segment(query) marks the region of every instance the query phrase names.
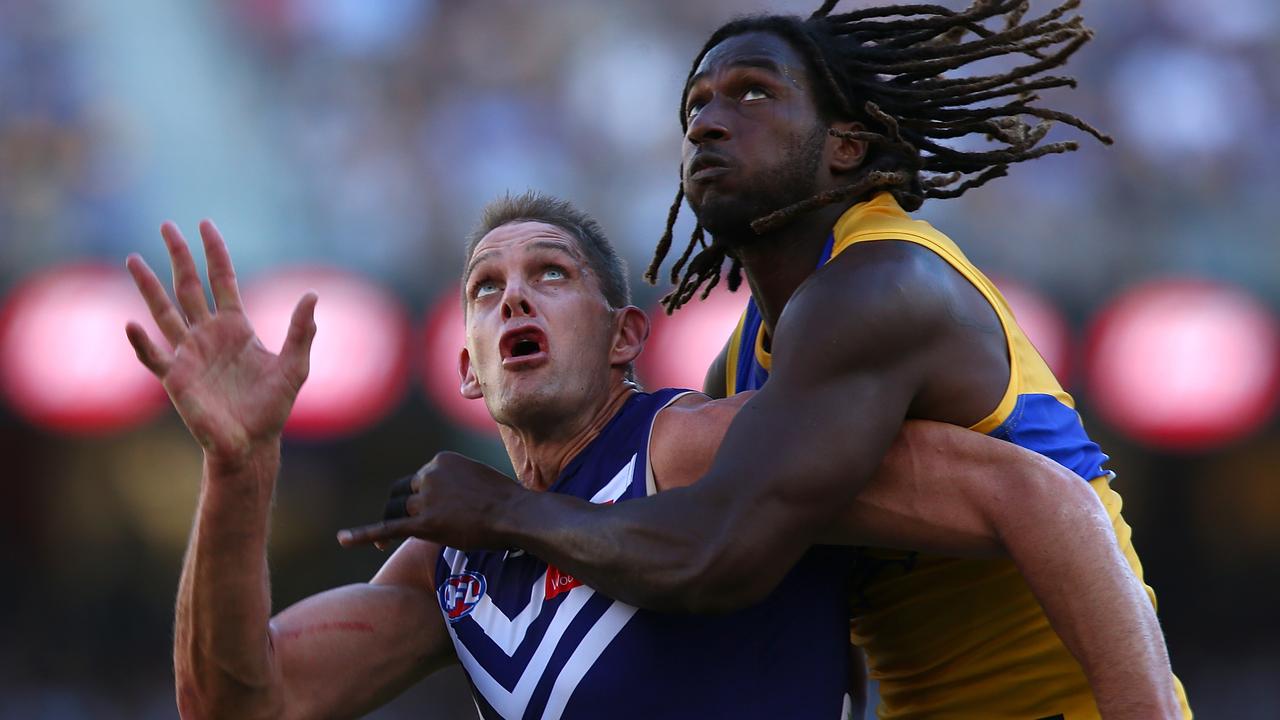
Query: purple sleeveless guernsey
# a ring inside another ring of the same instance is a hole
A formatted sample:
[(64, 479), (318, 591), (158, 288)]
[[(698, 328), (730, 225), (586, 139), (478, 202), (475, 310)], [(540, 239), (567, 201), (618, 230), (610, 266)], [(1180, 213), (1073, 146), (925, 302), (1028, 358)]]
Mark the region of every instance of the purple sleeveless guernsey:
[[(519, 552), (465, 552), (445, 547), (436, 568), (437, 597), (483, 718), (512, 720), (597, 719), (626, 720), (736, 718), (837, 720), (845, 716), (849, 649), (846, 574), (851, 559), (844, 549), (819, 547), (810, 551), (762, 603), (740, 611), (718, 615), (675, 615), (642, 610), (607, 597), (532, 556)], [(549, 490), (603, 503), (627, 501), (653, 492), (648, 466), (648, 443), (652, 422), (659, 411), (685, 391), (666, 389), (652, 394), (636, 393), (588, 446), (576, 456)]]

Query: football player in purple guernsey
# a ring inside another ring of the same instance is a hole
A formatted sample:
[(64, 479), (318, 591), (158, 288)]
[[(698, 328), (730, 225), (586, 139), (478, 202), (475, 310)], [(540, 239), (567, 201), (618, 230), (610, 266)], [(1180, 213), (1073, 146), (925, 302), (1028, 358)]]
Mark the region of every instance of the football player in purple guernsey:
[[(1071, 631), (1073, 651), (1095, 663), (1128, 659), (1117, 643), (1154, 627), (1153, 610), (1120, 552), (1098, 496), (1061, 466), (1011, 444), (941, 423), (908, 422), (870, 483), (822, 534), (773, 591), (749, 607), (712, 616), (643, 610), (613, 598), (521, 549), (478, 548), (464, 536), (453, 549), (416, 537), (401, 545), (374, 578), (312, 596), (272, 616), (266, 547), (283, 424), (307, 375), (316, 296), (302, 297), (278, 355), (262, 347), (244, 314), (228, 250), (212, 223), (200, 224), (215, 308), (208, 308), (190, 251), (176, 225), (161, 228), (172, 261), (176, 304), (139, 256), (126, 262), (167, 343), (156, 342), (135, 322), (126, 331), (141, 361), (159, 377), (205, 456), (199, 503), (179, 585), (174, 654), (178, 707), (183, 717), (359, 717), (441, 666), (461, 662), (485, 718), (843, 718), (852, 715), (848, 686), (847, 568), (854, 543), (982, 556), (1009, 554), (1053, 618)], [(600, 503), (624, 503), (657, 492), (681, 492), (705, 472), (744, 395), (722, 400), (683, 390), (640, 391), (631, 372), (649, 331), (646, 315), (631, 304), (623, 266), (593, 221), (563, 202), (531, 194), (492, 203), (468, 246), (464, 278), (467, 339), (459, 360), (462, 394), (485, 399), (524, 488)], [(406, 518), (371, 530), (342, 533), (347, 544), (395, 536), (430, 535), (423, 510), (485, 506), (501, 518), (502, 477), (434, 496), (421, 471), (402, 483), (392, 501)], [(432, 464), (438, 474), (461, 456), (443, 455)], [(688, 598), (688, 607), (707, 608), (703, 599)]]

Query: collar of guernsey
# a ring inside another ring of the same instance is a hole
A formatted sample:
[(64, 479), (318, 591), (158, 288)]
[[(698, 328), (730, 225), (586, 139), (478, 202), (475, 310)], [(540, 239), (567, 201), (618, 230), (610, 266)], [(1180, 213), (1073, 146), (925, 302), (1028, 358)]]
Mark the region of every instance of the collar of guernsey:
[[(914, 243), (931, 250), (967, 279), (988, 301), (997, 314), (1004, 331), (1010, 363), (1010, 382), (995, 409), (969, 428), (1020, 445), (1054, 459), (1087, 480), (1112, 475), (1102, 467), (1109, 459), (1087, 435), (1071, 396), (1066, 393), (1016, 321), (1008, 304), (992, 282), (971, 263), (952, 240), (926, 222), (911, 218), (887, 191), (849, 208), (836, 223), (824, 247), (818, 268), (857, 243), (888, 240)], [(726, 366), (726, 390), (728, 395), (761, 388), (769, 377), (771, 362), (759, 309), (751, 298), (729, 342)]]

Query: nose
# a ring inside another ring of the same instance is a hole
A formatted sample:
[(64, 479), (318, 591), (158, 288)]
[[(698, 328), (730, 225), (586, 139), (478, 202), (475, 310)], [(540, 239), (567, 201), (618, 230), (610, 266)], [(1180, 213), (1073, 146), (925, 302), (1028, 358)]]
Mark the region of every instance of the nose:
[(696, 146), (708, 141), (726, 140), (732, 137), (724, 118), (724, 114), (721, 102), (718, 97), (713, 97), (708, 103), (701, 108), (689, 123), (686, 133), (686, 139), (692, 144)]
[(508, 284), (504, 291), (502, 306), (502, 317), (504, 321), (517, 317), (535, 317), (536, 313), (527, 296), (523, 283), (515, 282)]

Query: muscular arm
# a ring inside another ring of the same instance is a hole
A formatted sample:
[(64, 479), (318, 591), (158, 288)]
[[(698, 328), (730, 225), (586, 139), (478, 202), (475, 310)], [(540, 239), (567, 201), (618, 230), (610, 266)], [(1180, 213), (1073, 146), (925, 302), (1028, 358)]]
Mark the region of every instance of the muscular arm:
[(333, 589), (297, 603), (274, 617), (269, 624), (272, 646), (280, 666), (291, 717), (359, 717), (390, 700), (414, 682), (456, 660), (431, 586), (439, 546), (415, 539), (402, 545), (370, 582)]
[[(1016, 564), (1070, 652), (1080, 662), (1107, 716), (1157, 716), (1161, 698), (1174, 703), (1167, 653), (1154, 608), (1118, 546), (1110, 517), (1089, 484), (1057, 463), (1018, 446), (946, 424), (924, 421), (907, 421), (872, 478), (821, 537), (824, 543), (874, 546), (925, 551), (945, 555), (1008, 555)], [(664, 412), (655, 424), (651, 460), (659, 489), (679, 487), (698, 481), (742, 401), (737, 397), (718, 401), (692, 398)], [(1176, 704), (1166, 707), (1176, 715)]]
[(233, 470), (206, 459), (197, 519), (181, 577), (176, 613), (174, 657), (179, 709), (183, 717), (301, 718), (358, 717), (390, 699), (420, 677), (444, 665), (451, 658), (450, 646), (430, 590), (429, 568), (435, 548), (417, 539), (402, 546), (371, 583), (345, 586), (303, 600), (272, 618), (266, 547), (271, 493), (279, 454), (265, 452), (259, 460)]
[(314, 332), (315, 295), (304, 296), (295, 309), (284, 344), (277, 355), (262, 346), (244, 313), (229, 253), (218, 232), (209, 221), (200, 224), (216, 311), (210, 311), (188, 246), (175, 225), (166, 222), (162, 230), (173, 267), (176, 307), (151, 269), (135, 254), (126, 264), (168, 346), (159, 345), (135, 322), (125, 330), (141, 362), (159, 378), (178, 412), (205, 453), (197, 513), (181, 576), (175, 615), (174, 662), (179, 710), (183, 717), (288, 718), (356, 716), (447, 659), (450, 649), (439, 613), (433, 612), (430, 577), (412, 557), (432, 554), (431, 547), (416, 541), (402, 548), (372, 584), (342, 588), (308, 599), (270, 620), (271, 602), (266, 550), (271, 506), (279, 466), (281, 430), (309, 370), (309, 351)]
[(891, 448), (885, 463), (832, 530), (833, 539), (858, 541), (861, 530), (849, 534), (847, 529), (875, 523), (874, 516), (881, 515), (885, 526), (867, 540), (879, 546), (912, 548), (950, 554), (1000, 550), (1010, 556), (1044, 610), (1051, 625), (1083, 669), (1104, 718), (1181, 717), (1166, 648), (1152, 602), (1119, 548), (1111, 519), (1092, 486), (1056, 462), (1018, 446), (945, 425), (910, 422)]

